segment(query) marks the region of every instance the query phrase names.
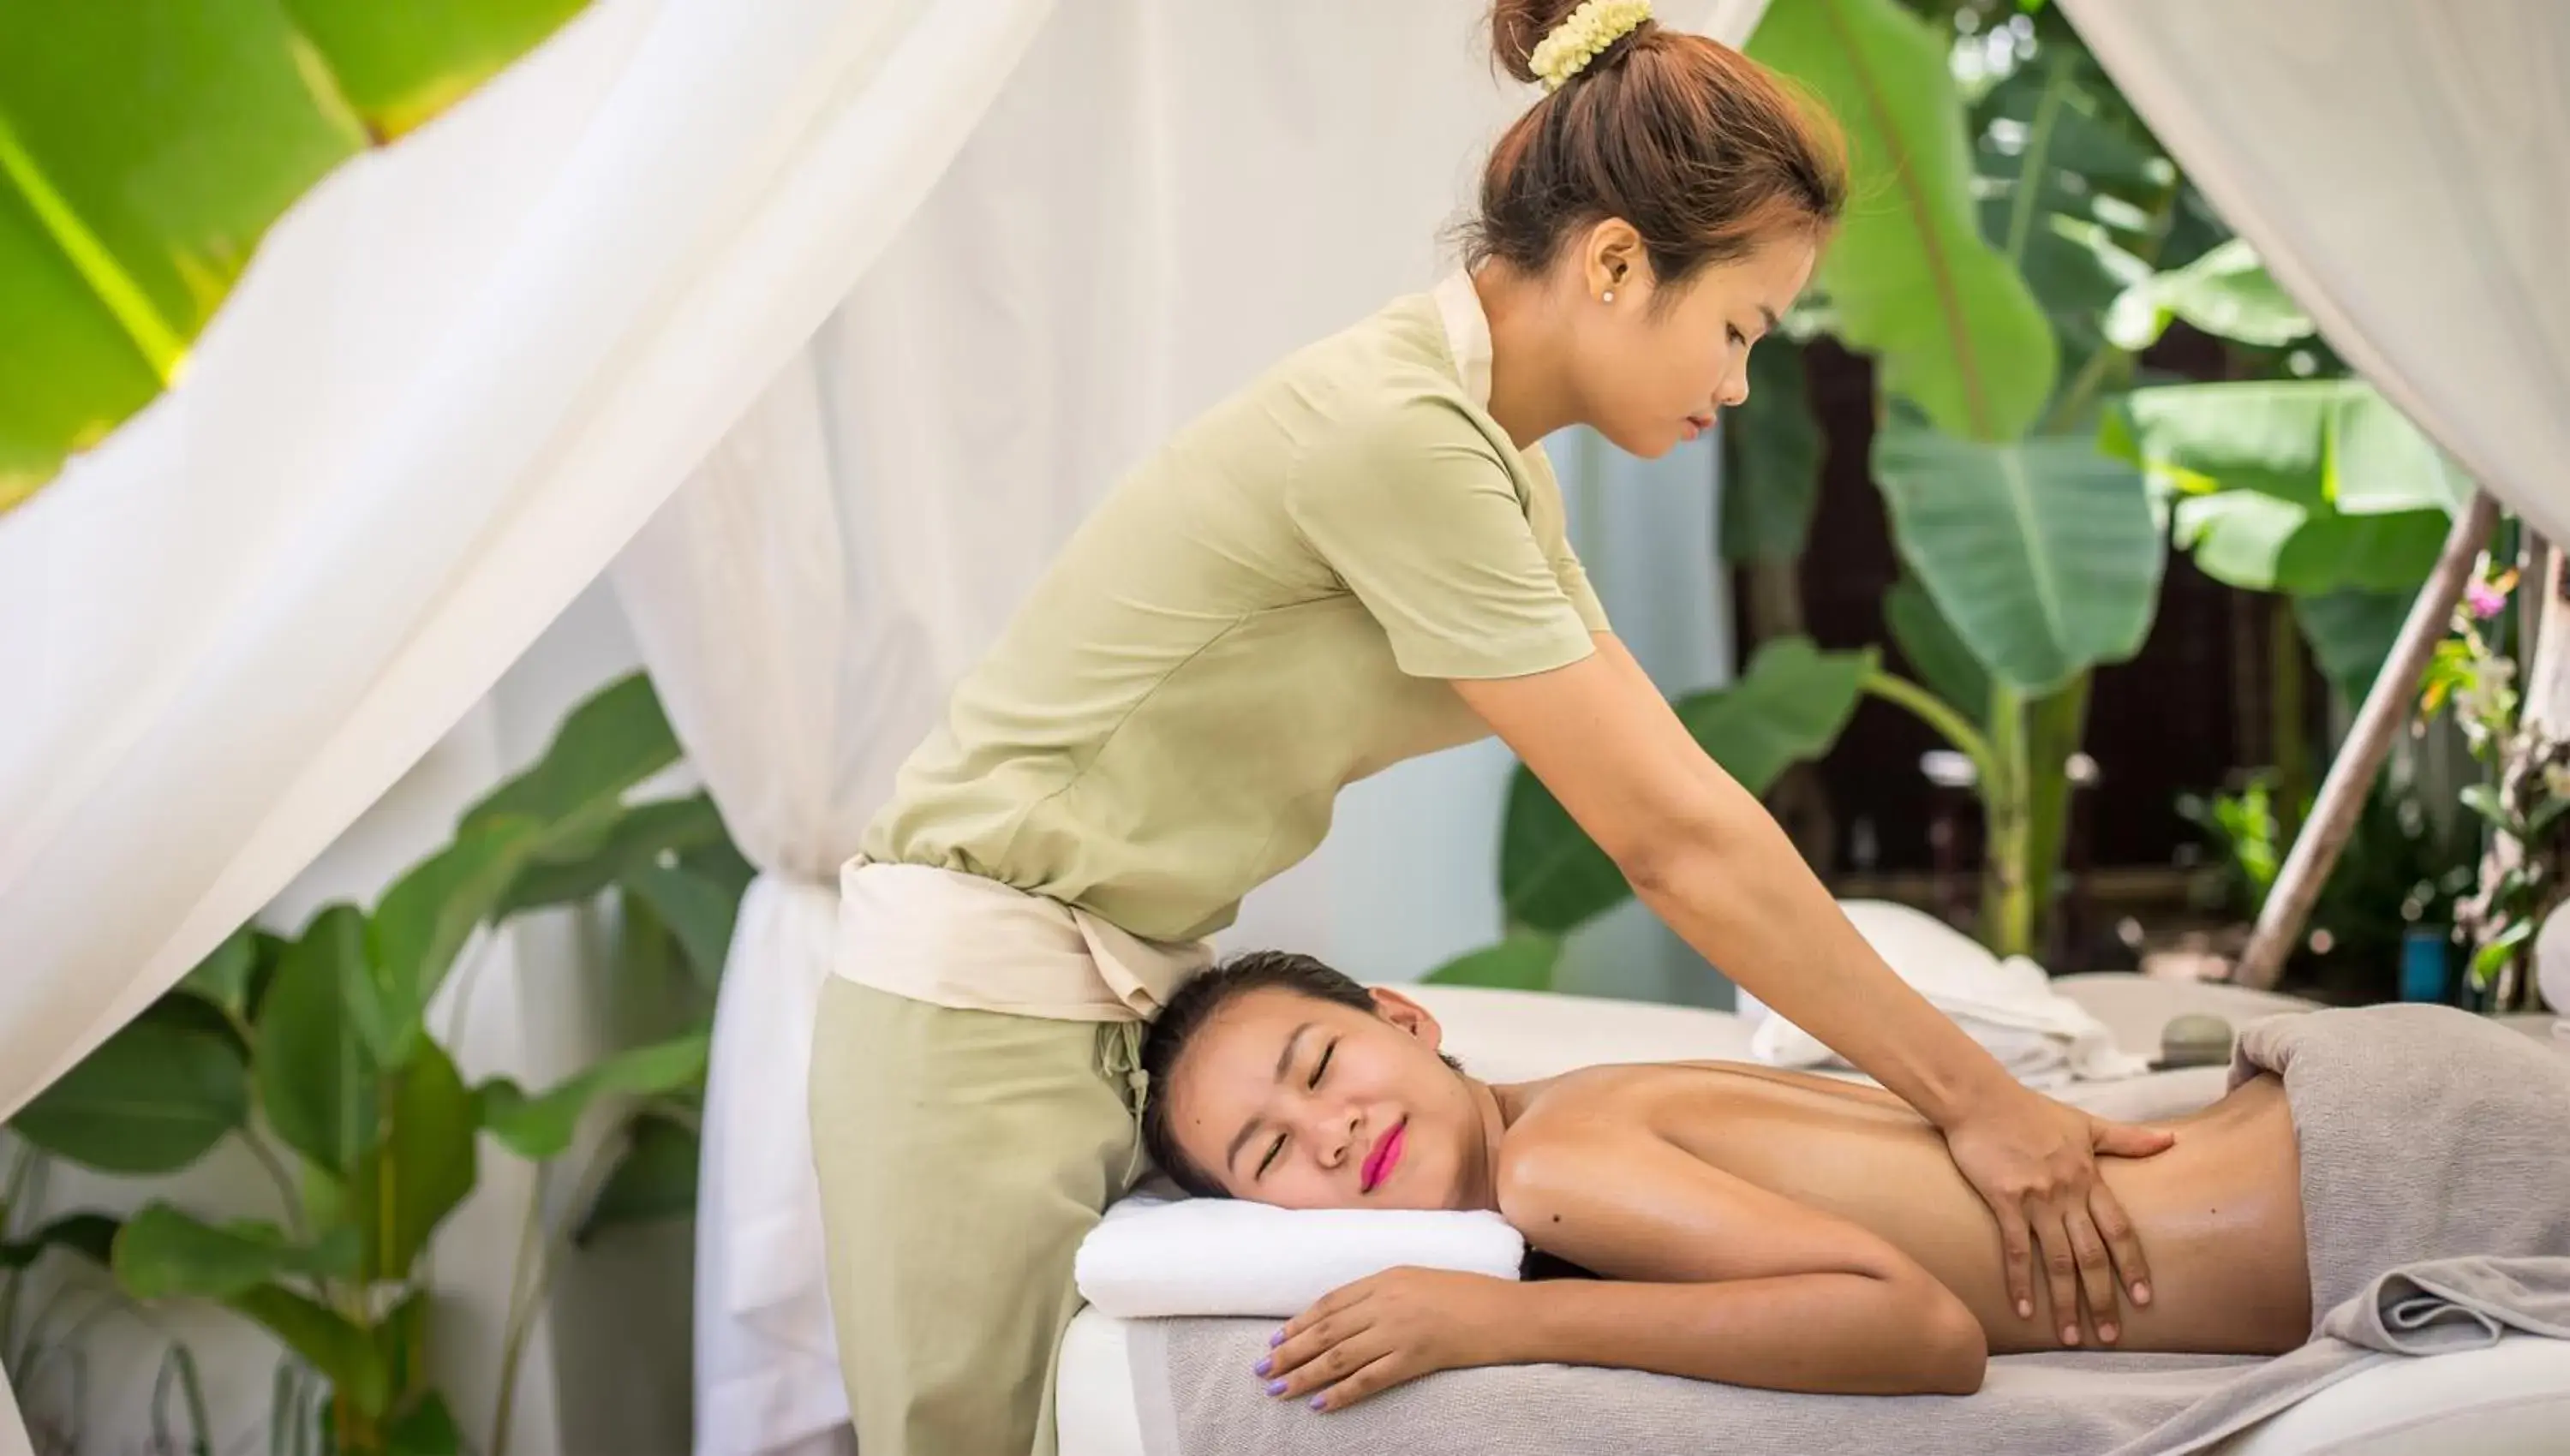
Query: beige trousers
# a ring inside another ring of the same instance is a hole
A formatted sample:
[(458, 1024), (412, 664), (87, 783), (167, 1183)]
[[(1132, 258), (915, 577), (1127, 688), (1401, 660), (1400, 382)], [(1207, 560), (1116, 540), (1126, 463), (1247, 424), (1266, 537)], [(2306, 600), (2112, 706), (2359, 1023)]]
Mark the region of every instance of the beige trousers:
[(1071, 1271), (1078, 1244), (1109, 1202), (1125, 1193), (1143, 1173), (1135, 1111), (1140, 1023), (1065, 1021), (936, 1006), (831, 977), (822, 991), (811, 1064), (810, 1107), (838, 1346), (861, 1456), (1053, 1456), (1055, 1372), (1062, 1333), (1079, 1305)]

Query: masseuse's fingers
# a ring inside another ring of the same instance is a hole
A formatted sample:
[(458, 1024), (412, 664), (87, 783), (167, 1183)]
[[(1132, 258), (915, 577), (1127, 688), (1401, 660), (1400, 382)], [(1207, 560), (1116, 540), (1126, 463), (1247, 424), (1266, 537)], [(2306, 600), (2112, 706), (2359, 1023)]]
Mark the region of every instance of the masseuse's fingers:
[(2108, 1251), (2085, 1208), (2073, 1206), (2066, 1213), (2065, 1223), (2078, 1263), (2080, 1280), (2087, 1307), (2100, 1339), (2109, 1345), (2119, 1338), (2119, 1300)]
[(2092, 1148), (2096, 1154), (2145, 1159), (2167, 1150), (2175, 1145), (2178, 1136), (2171, 1131), (2092, 1119)]
[(2064, 1345), (2079, 1344), (2078, 1313), (2078, 1267), (2076, 1250), (2064, 1218), (2049, 1202), (2039, 1205), (2040, 1212), (2034, 1222), (2048, 1283), (2051, 1309)]
[(2030, 1274), (2032, 1266), (2033, 1245), (2030, 1228), (2023, 1211), (2012, 1204), (1992, 1204), (1993, 1213), (1999, 1223), (2002, 1241), (2004, 1274), (2010, 1301), (2020, 1318), (2031, 1318), (2035, 1312)]
[[(2136, 1307), (2151, 1303), (2150, 1276), (2146, 1258), (2134, 1226), (2111, 1191), (2100, 1178), (2089, 1187), (2088, 1204), (2090, 1214), (2110, 1250), (2117, 1274)], [(2095, 1150), (2104, 1155), (2143, 1156), (2165, 1150), (2175, 1136), (2146, 1129), (2100, 1121), (2095, 1124)]]

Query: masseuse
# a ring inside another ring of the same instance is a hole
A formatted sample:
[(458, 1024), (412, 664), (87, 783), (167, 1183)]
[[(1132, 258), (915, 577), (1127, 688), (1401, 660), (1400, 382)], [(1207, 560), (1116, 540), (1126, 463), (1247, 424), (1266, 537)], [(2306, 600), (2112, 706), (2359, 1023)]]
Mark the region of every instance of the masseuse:
[(2096, 1154), (2157, 1152), (2163, 1136), (2105, 1124), (2026, 1090), (1874, 955), (1768, 814), (1697, 746), (1614, 634), (1566, 540), (1559, 488), (1535, 443), (1582, 424), (1638, 457), (1659, 457), (1745, 398), (1749, 353), (1804, 287), (1846, 193), (1835, 135), (1736, 51), (1650, 22), (1644, 0), (1500, 0), (1493, 23), (1500, 62), (1547, 91), (1494, 149), (1466, 271), (1291, 356), (1193, 423), (1124, 481), (1083, 525), (911, 760), (844, 877), (841, 943), (813, 1045), (812, 1115), (841, 1359), (864, 1456), (1011, 1456), (1054, 1449), (1051, 1380), (1079, 1239), (1143, 1170), (1134, 1117), (1136, 1027), (1207, 955), (1243, 896), (1317, 847), (1342, 786), (1398, 762), (1497, 732), (1620, 867), (1642, 900), (1712, 962), (1930, 1119), (2004, 1230), (2010, 1294), (2031, 1315), (2031, 1277), (2049, 1276), (2055, 1308), (2147, 1300), (2142, 1254), (2093, 1166)]

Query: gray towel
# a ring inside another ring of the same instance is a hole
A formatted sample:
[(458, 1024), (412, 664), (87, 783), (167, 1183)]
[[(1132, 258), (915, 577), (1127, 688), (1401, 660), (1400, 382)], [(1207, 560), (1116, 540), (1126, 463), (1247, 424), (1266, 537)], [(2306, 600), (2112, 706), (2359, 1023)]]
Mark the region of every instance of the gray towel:
[(2313, 1340), (2279, 1359), (2067, 1351), (1993, 1359), (1982, 1391), (1970, 1397), (1798, 1396), (1623, 1370), (1547, 1365), (1445, 1371), (1327, 1416), (1264, 1395), (1253, 1369), (1273, 1320), (1144, 1321), (1132, 1327), (1132, 1366), (1148, 1456), (1340, 1456), (1394, 1450), (1418, 1456), (1724, 1456), (1826, 1450), (1837, 1456), (2179, 1456), (2202, 1449), (2371, 1364), (2524, 1337), (2570, 1338), (2570, 1058), (2483, 1020), (2443, 1008), (2400, 1006), (2297, 1014), (2256, 1023), (2243, 1035), (2235, 1078), (2263, 1069), (2282, 1073), (2298, 1125), (2316, 1309)]

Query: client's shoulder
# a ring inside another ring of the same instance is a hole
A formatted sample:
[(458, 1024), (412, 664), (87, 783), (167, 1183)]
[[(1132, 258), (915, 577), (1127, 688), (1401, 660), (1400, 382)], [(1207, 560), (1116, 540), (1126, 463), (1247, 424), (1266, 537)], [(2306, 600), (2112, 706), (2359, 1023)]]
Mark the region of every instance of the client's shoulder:
[(1677, 1064), (1620, 1064), (1587, 1067), (1519, 1088), (1523, 1099), (1501, 1136), (1495, 1182), (1501, 1211), (1513, 1223), (1598, 1186), (1599, 1179), (1627, 1159), (1638, 1140), (1662, 1141), (1658, 1112), (1681, 1086), (1687, 1069)]

